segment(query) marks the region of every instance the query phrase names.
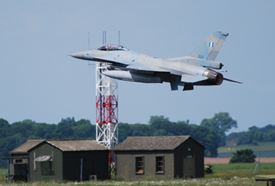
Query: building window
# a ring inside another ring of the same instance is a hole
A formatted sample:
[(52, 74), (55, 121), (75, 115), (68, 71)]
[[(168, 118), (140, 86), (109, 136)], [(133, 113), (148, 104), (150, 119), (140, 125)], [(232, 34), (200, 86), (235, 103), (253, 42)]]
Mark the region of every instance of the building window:
[(186, 155), (185, 158), (189, 158), (189, 159), (194, 157), (191, 155)]
[(156, 173), (159, 174), (164, 174), (164, 156), (156, 156)]
[(53, 162), (51, 161), (43, 161), (45, 162), (40, 162), (41, 164), (41, 175), (45, 176), (50, 175), (54, 175), (53, 164)]
[(15, 162), (17, 164), (21, 164), (22, 163), (22, 159), (16, 159)]
[(136, 157), (136, 174), (144, 174), (144, 157)]

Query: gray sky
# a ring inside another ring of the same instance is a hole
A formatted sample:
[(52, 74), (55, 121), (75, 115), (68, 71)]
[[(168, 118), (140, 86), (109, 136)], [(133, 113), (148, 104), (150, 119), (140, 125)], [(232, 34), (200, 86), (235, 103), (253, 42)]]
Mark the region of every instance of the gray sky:
[(119, 122), (136, 123), (148, 123), (151, 115), (163, 115), (173, 121), (183, 121), (190, 120), (190, 123), (199, 124), (203, 118), (212, 118), (217, 112), (228, 112), (232, 118), (238, 121), (238, 128), (230, 131), (243, 131), (254, 125), (260, 127), (275, 123), (274, 53), (275, 13), (275, 1), (253, 1), (249, 0), (237, 1), (221, 1), (217, 0), (205, 1), (190, 0), (168, 1), (159, 0), (133, 1), (100, 1), (44, 0), (6, 1), (2, 0), (0, 8), (0, 39), (0, 118), (4, 118), (11, 123), (28, 119), (38, 122), (53, 123), (58, 123), (62, 118), (73, 117), (77, 120), (82, 119), (88, 119), (95, 125), (95, 66), (90, 65), (85, 61), (75, 59), (66, 55), (76, 52), (86, 50), (88, 46), (88, 32), (90, 32), (90, 45), (92, 49), (102, 45), (102, 31), (107, 31), (107, 43), (118, 43), (118, 31), (121, 31), (121, 44), (129, 49), (152, 56), (164, 58), (185, 56), (189, 54), (215, 31), (220, 30), (230, 33), (216, 60), (224, 63), (224, 68), (229, 72), (223, 73), (225, 77), (244, 82), (242, 85), (226, 82), (220, 86), (206, 87), (197, 87), (192, 91), (170, 91), (169, 83), (159, 84), (147, 84), (119, 81)]

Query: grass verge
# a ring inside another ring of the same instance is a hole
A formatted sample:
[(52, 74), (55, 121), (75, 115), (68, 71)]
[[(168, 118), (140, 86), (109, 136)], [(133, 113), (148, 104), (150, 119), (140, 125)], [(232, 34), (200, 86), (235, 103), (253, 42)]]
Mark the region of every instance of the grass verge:
[(250, 185), (254, 185), (254, 175), (275, 175), (275, 163), (261, 163), (260, 165), (261, 171), (257, 172), (253, 174), (255, 167), (255, 162), (250, 164), (214, 164), (213, 167), (214, 174), (206, 174), (205, 178), (195, 179), (153, 179), (133, 180), (129, 180), (115, 179), (104, 181), (97, 181), (75, 182), (62, 181), (48, 182), (21, 182), (9, 184), (6, 184), (6, 180), (4, 178), (7, 172), (7, 169), (0, 169), (0, 185), (33, 186), (57, 186), (64, 185), (68, 186), (72, 185), (87, 186), (99, 185), (101, 186), (120, 185), (125, 186), (129, 185), (134, 186), (146, 185), (150, 186), (161, 185), (186, 185), (190, 186), (201, 185), (221, 185), (225, 186), (230, 185), (242, 185), (246, 186)]

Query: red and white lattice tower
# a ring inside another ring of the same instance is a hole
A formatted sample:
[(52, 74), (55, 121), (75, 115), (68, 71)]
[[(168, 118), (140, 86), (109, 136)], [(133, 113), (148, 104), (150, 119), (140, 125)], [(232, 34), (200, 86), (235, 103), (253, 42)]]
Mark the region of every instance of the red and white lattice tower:
[(118, 105), (117, 86), (117, 82), (113, 79), (106, 76), (102, 74), (107, 68), (107, 63), (101, 62), (97, 62), (96, 69), (96, 141), (105, 145), (110, 149), (114, 148), (118, 143)]

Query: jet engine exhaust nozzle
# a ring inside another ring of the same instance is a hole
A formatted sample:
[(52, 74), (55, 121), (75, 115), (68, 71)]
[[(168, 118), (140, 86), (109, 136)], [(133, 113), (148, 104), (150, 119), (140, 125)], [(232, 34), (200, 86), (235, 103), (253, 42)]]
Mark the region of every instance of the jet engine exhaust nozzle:
[(224, 79), (222, 74), (212, 70), (206, 69), (208, 70), (204, 71), (203, 76), (208, 77), (209, 79), (208, 83), (211, 85), (221, 85)]

